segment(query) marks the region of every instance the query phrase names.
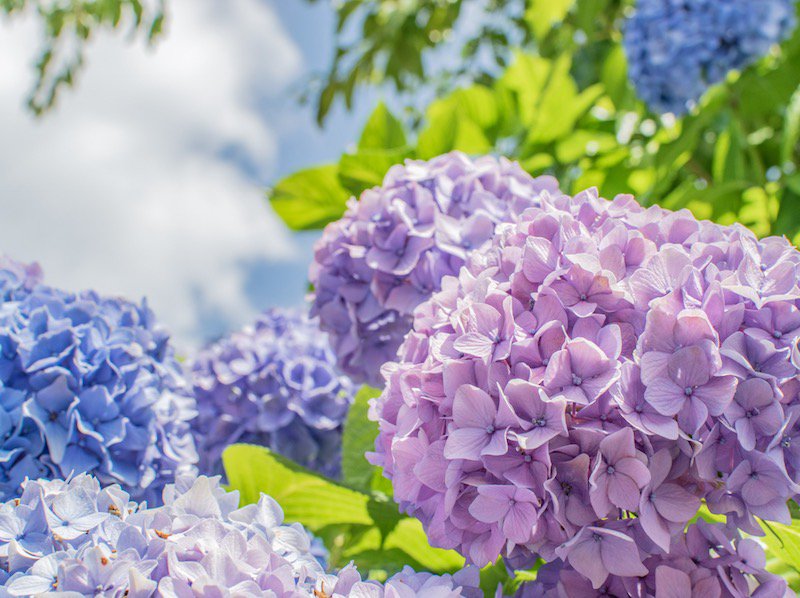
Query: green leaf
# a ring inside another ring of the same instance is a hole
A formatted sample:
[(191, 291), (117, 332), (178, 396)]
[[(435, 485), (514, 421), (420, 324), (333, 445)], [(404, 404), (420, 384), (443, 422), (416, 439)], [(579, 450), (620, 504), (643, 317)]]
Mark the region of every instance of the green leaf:
[(503, 586), (509, 581), (510, 577), (506, 566), (503, 559), (498, 559), (495, 563), (485, 566), (480, 573), (480, 586), (485, 596), (490, 596), (494, 595), (498, 585)]
[(399, 557), (382, 567), (392, 573), (400, 569), (403, 563), (420, 563), (426, 570), (436, 573), (451, 572), (463, 567), (464, 559), (455, 552), (431, 547), (419, 521), (400, 514), (395, 504), (387, 499), (348, 488), (301, 467), (261, 446), (239, 444), (227, 448), (223, 455), (223, 461), (230, 488), (239, 491), (242, 505), (257, 502), (261, 493), (271, 496), (282, 506), (286, 521), (300, 523), (326, 540), (337, 565), (354, 559), (358, 566), (367, 569), (375, 566), (377, 551), (387, 550)]
[(321, 229), (328, 223), (341, 217), (345, 210), (346, 202), (350, 195), (340, 183), (338, 176), (338, 168), (334, 165), (326, 165), (299, 171), (279, 181), (267, 194), (273, 208), (280, 218), (293, 230)]
[(761, 539), (767, 547), (768, 555), (787, 565), (795, 574), (800, 572), (800, 521), (794, 521), (791, 526), (784, 525), (779, 523), (771, 523), (765, 527), (765, 536)]
[(629, 92), (629, 85), (627, 75), (627, 62), (624, 50), (622, 45), (615, 45), (610, 51), (603, 64), (601, 74), (601, 80), (604, 85), (606, 92), (614, 104), (618, 108), (623, 105)]
[(417, 150), (418, 156), (423, 159), (429, 159), (453, 150), (458, 150), (471, 154), (477, 154), (491, 151), (492, 144), (478, 124), (466, 118), (454, 109), (440, 114), (430, 120), (429, 125), (419, 135)]
[(353, 488), (366, 492), (371, 490), (376, 468), (367, 462), (364, 455), (368, 451), (374, 450), (374, 445), (378, 432), (378, 424), (368, 419), (369, 401), (379, 396), (381, 391), (364, 384), (356, 395), (345, 422), (342, 444), (342, 478), (344, 483)]
[(362, 132), (358, 145), (358, 150), (386, 150), (400, 148), (407, 145), (406, 137), (402, 123), (390, 112), (384, 103), (380, 102), (369, 118)]
[(772, 234), (782, 235), (786, 235), (790, 240), (794, 238), (800, 230), (800, 175), (796, 175), (788, 178), (785, 186), (782, 191), (778, 213), (772, 228)]
[(525, 54), (520, 51), (515, 54), (514, 60), (498, 82), (500, 87), (512, 91), (517, 97), (519, 119), (522, 124), (529, 125), (534, 122), (534, 117), (539, 100), (546, 83), (553, 64), (548, 60), (542, 57)]
[(783, 135), (781, 149), (781, 164), (784, 165), (792, 162), (796, 146), (800, 140), (800, 85), (793, 94), (786, 110)]
[(599, 131), (585, 130), (579, 130), (574, 131), (558, 143), (555, 150), (556, 156), (561, 163), (568, 163), (573, 162), (584, 156), (593, 156), (606, 153), (617, 146), (616, 136), (612, 134)]
[(712, 175), (715, 183), (720, 184), (731, 181), (746, 179), (746, 168), (745, 159), (746, 141), (736, 120), (731, 120), (729, 126), (719, 134), (715, 145), (712, 166)]
[(492, 141), (500, 125), (500, 113), (498, 97), (492, 90), (480, 85), (475, 85), (468, 88), (455, 91), (450, 95), (431, 104), (427, 112), (427, 125), (418, 138), (417, 152), (420, 158), (428, 159), (452, 150), (458, 150), (473, 154), (488, 152), (493, 149)]
[(382, 184), (384, 178), (389, 169), (396, 164), (400, 164), (413, 155), (412, 151), (408, 148), (399, 148), (390, 150), (362, 150), (355, 154), (344, 154), (340, 157), (338, 174), (340, 182), (350, 194), (358, 196), (365, 190)]
[(434, 572), (456, 571), (464, 566), (464, 558), (454, 551), (431, 547), (427, 540), (427, 537), (419, 520), (409, 517), (404, 517), (387, 537), (383, 545), (384, 549), (391, 550), (395, 548), (401, 549), (417, 561), (423, 564), (426, 570)]
[(242, 504), (249, 504), (257, 502), (261, 493), (267, 494), (276, 500), (282, 507), (287, 521), (301, 523), (314, 532), (329, 525), (352, 524), (372, 526), (374, 522), (368, 508), (369, 496), (333, 482), (316, 473), (301, 467), (261, 446), (238, 444), (228, 447), (223, 454), (223, 462), (230, 488), (239, 491)]
[(543, 39), (555, 25), (561, 23), (574, 5), (577, 0), (531, 0), (525, 14), (525, 19), (538, 39)]
[(553, 63), (547, 82), (534, 112), (527, 139), (528, 146), (545, 144), (555, 141), (572, 133), (577, 122), (591, 107), (603, 93), (603, 86), (599, 84), (592, 85), (580, 93), (570, 72), (571, 66), (571, 57), (565, 54)]

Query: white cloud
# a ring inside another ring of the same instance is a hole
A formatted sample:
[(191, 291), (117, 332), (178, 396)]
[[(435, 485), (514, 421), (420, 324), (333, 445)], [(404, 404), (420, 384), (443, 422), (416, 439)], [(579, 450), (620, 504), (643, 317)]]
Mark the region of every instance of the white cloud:
[(301, 72), (301, 56), (270, 7), (261, 0), (171, 0), (168, 30), (154, 50), (140, 42), (131, 45), (124, 35), (100, 36), (89, 49), (87, 66), (74, 89), (63, 94), (55, 111), (37, 121), (23, 109), (23, 99), (31, 83), (31, 63), (38, 47), (38, 31), (31, 20), (22, 19), (0, 26), (0, 249), (19, 259), (40, 261), (51, 284), (71, 289), (90, 288), (135, 298), (147, 295), (159, 316), (184, 342), (197, 340), (201, 304), (218, 310), (237, 323), (253, 314), (244, 292), (244, 260), (289, 259), (295, 249), (291, 238), (264, 203), (262, 192), (241, 164), (225, 156), (232, 153), (257, 166), (261, 179), (271, 172), (277, 151), (275, 137), (258, 102), (281, 91)]

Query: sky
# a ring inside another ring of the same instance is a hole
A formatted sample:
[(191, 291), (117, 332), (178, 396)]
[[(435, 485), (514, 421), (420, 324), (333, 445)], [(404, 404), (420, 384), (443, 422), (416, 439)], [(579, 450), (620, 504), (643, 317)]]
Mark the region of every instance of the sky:
[(362, 98), (353, 114), (336, 109), (323, 132), (315, 126), (312, 107), (297, 105), (296, 95), (311, 74), (329, 65), (333, 26), (331, 10), (325, 1), (312, 4), (299, 0), (171, 0), (166, 32), (153, 49), (122, 35), (102, 35), (94, 40), (76, 87), (63, 93), (55, 109), (38, 120), (23, 107), (32, 80), (39, 39), (36, 23), (26, 17), (0, 23), (0, 250), (15, 258), (42, 264), (48, 284), (72, 290), (88, 288), (137, 300), (145, 296), (161, 321), (171, 330), (179, 347), (187, 350), (247, 323), (259, 310), (272, 305), (302, 305), (315, 233), (291, 234), (264, 201), (264, 188), (293, 170), (336, 159), (355, 138), (372, 105), (371, 98)]

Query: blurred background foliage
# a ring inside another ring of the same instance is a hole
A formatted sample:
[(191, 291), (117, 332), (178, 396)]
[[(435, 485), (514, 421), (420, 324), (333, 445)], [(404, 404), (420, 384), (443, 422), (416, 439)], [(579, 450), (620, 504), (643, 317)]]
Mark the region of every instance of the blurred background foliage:
[(53, 107), (60, 92), (73, 84), (84, 63), (86, 47), (98, 30), (110, 30), (126, 27), (131, 36), (142, 36), (150, 43), (162, 33), (165, 15), (164, 0), (0, 0), (0, 15), (15, 17), (27, 11), (36, 13), (41, 27), (43, 44), (35, 65), (35, 80), (27, 99), (29, 110), (38, 115)]
[[(269, 193), (274, 208), (292, 229), (316, 229), (341, 216), (347, 198), (379, 183), (390, 166), (407, 158), (425, 159), (454, 149), (473, 154), (494, 153), (517, 159), (530, 174), (554, 174), (568, 193), (596, 185), (605, 197), (631, 192), (644, 204), (657, 203), (671, 209), (689, 208), (699, 217), (723, 223), (742, 222), (760, 235), (779, 234), (800, 241), (800, 174), (796, 169), (800, 123), (800, 31), (756, 64), (711, 89), (685, 118), (649, 113), (628, 82), (621, 27), (634, 2), (624, 0), (485, 0), (480, 10), (461, 0), (346, 0), (337, 4), (339, 34), (332, 68), (319, 79), (316, 94), (318, 117), (322, 124), (335, 100), (350, 106), (360, 87), (391, 89), (395, 115), (383, 103), (373, 111), (358, 142), (334, 164), (304, 170), (279, 181)], [(455, 69), (432, 65), (426, 57), (442, 46), (459, 53)], [(475, 16), (486, 15), (468, 35), (458, 34), (462, 19)], [(417, 100), (432, 94), (436, 99), (422, 107)]]

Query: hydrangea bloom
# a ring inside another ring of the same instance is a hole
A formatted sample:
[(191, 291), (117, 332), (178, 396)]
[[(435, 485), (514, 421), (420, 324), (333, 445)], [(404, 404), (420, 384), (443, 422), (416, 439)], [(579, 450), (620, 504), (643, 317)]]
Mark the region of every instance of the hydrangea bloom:
[(791, 0), (650, 0), (638, 0), (635, 11), (626, 24), (624, 31), (624, 47), (628, 58), (629, 76), (641, 98), (655, 111), (682, 114), (698, 101), (707, 88), (723, 80), (729, 71), (746, 67), (766, 54), (771, 46), (787, 38), (795, 25), (795, 3)]
[(15, 301), (21, 299), (42, 282), (42, 271), (40, 267), (37, 263), (25, 264), (14, 260), (4, 255), (0, 255), (0, 301)]
[(428, 596), (433, 587), (442, 596), (479, 597), (477, 569), (469, 568), (453, 576), (437, 577), (405, 570), (388, 581), (385, 588), (376, 582), (364, 582), (352, 564), (336, 574), (327, 574), (323, 567), (325, 552), (299, 524), (285, 525), (279, 504), (263, 494), (258, 503), (239, 508), (238, 492), (227, 493), (219, 485), (219, 478), (183, 477), (165, 488), (163, 506), (149, 509), (135, 502), (117, 485), (103, 488), (94, 477), (83, 474), (69, 481), (27, 481), (20, 499), (0, 505), (0, 596), (31, 596), (56, 591), (79, 596), (102, 596), (141, 598), (152, 596), (268, 596), (291, 598), (318, 596)]
[(410, 328), (414, 308), (439, 288), (443, 277), (458, 272), (469, 253), (484, 246), (492, 236), (497, 223), (510, 220), (526, 208), (536, 204), (541, 191), (557, 191), (556, 181), (550, 177), (531, 178), (516, 163), (485, 157), (473, 161), (462, 153), (454, 152), (428, 161), (408, 161), (389, 170), (382, 186), (364, 192), (359, 200), (351, 199), (343, 219), (328, 225), (316, 246), (310, 277), (314, 287), (312, 315), (319, 315), (322, 329), (329, 332), (341, 369), (357, 381), (377, 385), (382, 383), (379, 373), (380, 365), (394, 358), (403, 338)]
[[(607, 573), (634, 581), (653, 572), (647, 563), (650, 557), (672, 558), (671, 540), (693, 518), (704, 498), (712, 512), (726, 515), (728, 524), (750, 533), (761, 533), (756, 518), (789, 523), (787, 500), (797, 494), (800, 475), (798, 456), (800, 300), (797, 275), (800, 255), (784, 238), (759, 240), (742, 226), (724, 227), (656, 207), (644, 209), (627, 195), (608, 202), (591, 190), (577, 196), (541, 197), (541, 207), (528, 209), (516, 223), (501, 225), (491, 250), (477, 256), (416, 312), (413, 330), (402, 345), (398, 362), (384, 365), (387, 387), (372, 409), (381, 426), (372, 460), (384, 468), (401, 508), (422, 520), (433, 545), (456, 549), (480, 566), (498, 557), (561, 559), (573, 565), (601, 543), (609, 552)], [(590, 576), (575, 566), (597, 586), (601, 575)]]
[[(781, 598), (794, 596), (783, 579), (765, 571), (766, 560), (764, 551), (754, 539), (742, 539), (738, 532), (722, 525), (699, 521), (689, 526), (686, 532), (673, 537), (669, 553), (655, 554), (641, 561), (635, 553), (635, 546), (628, 540), (622, 540), (631, 550), (630, 561), (623, 561), (614, 550), (609, 553), (607, 544), (617, 538), (606, 536), (596, 542), (589, 530), (570, 541), (574, 548), (569, 561), (556, 560), (541, 567), (535, 582), (524, 584), (515, 598), (548, 598), (604, 596), (634, 596), (638, 598), (713, 598), (743, 596), (756, 596)], [(630, 562), (648, 572), (634, 578), (619, 574)]]
[(340, 471), (342, 427), (354, 395), (354, 384), (337, 371), (333, 352), (325, 335), (320, 333), (317, 324), (300, 311), (271, 310), (260, 315), (255, 324), (207, 348), (198, 355), (192, 367), (192, 377), (199, 415), (192, 424), (200, 455), (200, 468), (203, 473), (222, 474), (221, 453), (230, 444), (242, 442), (267, 446), (303, 465), (335, 478)]
[(158, 327), (147, 304), (136, 305), (120, 299), (104, 298), (92, 292), (67, 293), (40, 285), (18, 301), (7, 301), (0, 306), (0, 456), (0, 497), (7, 499), (20, 493), (20, 483), (27, 477), (63, 477), (91, 470), (104, 483), (118, 482), (139, 499), (157, 500), (165, 483), (197, 460), (188, 420), (195, 415), (194, 404), (173, 355), (167, 334)]

